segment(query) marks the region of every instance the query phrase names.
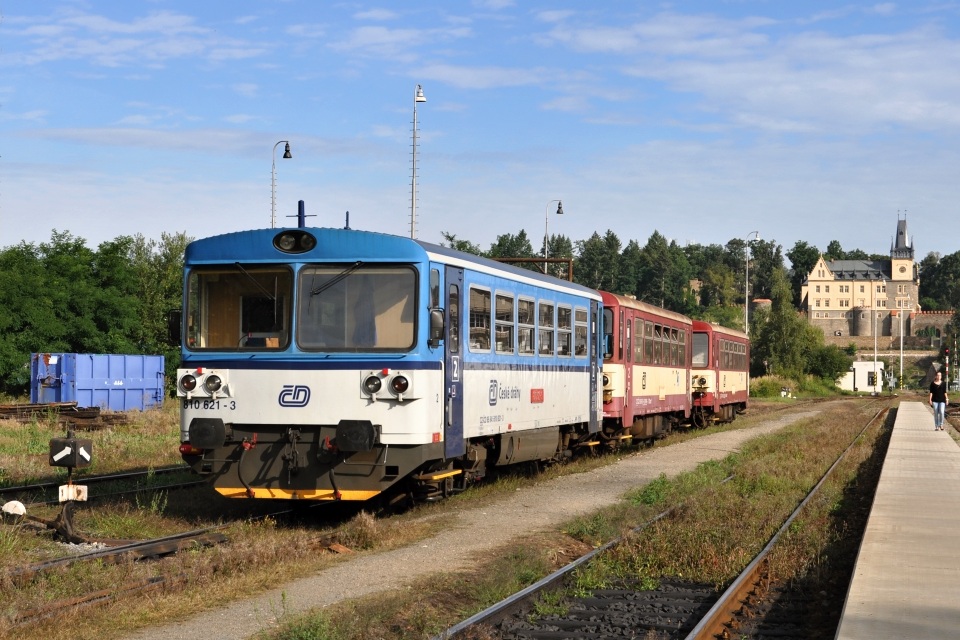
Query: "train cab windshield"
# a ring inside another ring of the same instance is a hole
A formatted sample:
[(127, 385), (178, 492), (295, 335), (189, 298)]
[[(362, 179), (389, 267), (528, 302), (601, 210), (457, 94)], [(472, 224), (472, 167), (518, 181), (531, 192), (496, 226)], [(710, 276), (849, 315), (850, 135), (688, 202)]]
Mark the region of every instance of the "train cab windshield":
[(191, 271), (188, 280), (186, 320), (186, 346), (191, 349), (212, 349), (259, 350), (282, 349), (289, 345), (293, 279), (291, 269), (284, 267), (244, 266), (239, 264), (209, 268), (198, 268)]
[(294, 340), (300, 350), (314, 352), (403, 351), (413, 349), (416, 339), (417, 272), (411, 267), (355, 263), (324, 266), (310, 265), (302, 267), (295, 279), (292, 268), (285, 266), (242, 265), (238, 264), (193, 268), (188, 278), (188, 293), (185, 317), (186, 347), (192, 350), (270, 351), (288, 349)]
[(351, 265), (309, 266), (302, 269), (299, 275), (296, 340), (299, 348), (306, 351), (397, 351), (410, 349), (415, 345), (416, 329), (415, 319), (417, 282), (416, 271), (408, 266), (371, 265), (356, 263)]

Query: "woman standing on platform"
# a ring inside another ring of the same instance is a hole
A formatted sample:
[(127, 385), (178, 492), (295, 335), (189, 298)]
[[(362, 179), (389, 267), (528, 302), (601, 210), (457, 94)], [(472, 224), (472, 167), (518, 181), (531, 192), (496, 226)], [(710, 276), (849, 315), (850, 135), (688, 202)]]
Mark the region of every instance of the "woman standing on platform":
[(943, 430), (943, 425), (945, 410), (948, 400), (946, 390), (946, 384), (942, 379), (941, 373), (938, 370), (933, 381), (930, 385), (929, 401), (933, 409), (934, 413), (935, 430)]

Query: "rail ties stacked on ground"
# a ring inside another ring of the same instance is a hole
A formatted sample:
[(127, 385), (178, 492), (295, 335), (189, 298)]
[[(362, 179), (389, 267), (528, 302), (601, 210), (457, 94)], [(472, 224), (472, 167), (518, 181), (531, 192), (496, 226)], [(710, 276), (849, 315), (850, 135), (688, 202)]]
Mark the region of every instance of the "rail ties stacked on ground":
[(125, 413), (103, 413), (99, 407), (78, 408), (76, 402), (25, 404), (6, 404), (0, 405), (0, 419), (15, 420), (22, 423), (27, 423), (37, 420), (56, 420), (58, 424), (62, 424), (78, 430), (94, 430), (116, 425), (129, 423), (129, 416)]

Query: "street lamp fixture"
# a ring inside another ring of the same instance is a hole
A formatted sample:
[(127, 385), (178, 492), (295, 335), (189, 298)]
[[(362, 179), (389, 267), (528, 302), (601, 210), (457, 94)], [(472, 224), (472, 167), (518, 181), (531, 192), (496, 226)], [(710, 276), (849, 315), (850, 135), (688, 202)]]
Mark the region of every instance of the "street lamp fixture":
[(751, 231), (745, 238), (746, 243), (745, 248), (745, 308), (744, 313), (745, 333), (749, 336), (749, 306), (750, 302), (749, 291), (749, 264), (751, 255), (750, 250), (751, 245), (749, 240), (750, 236), (755, 236), (754, 241), (759, 241), (760, 239), (758, 231)]
[(275, 159), (277, 147), (281, 144), (285, 144), (285, 150), (282, 158), (287, 159), (292, 158), (289, 141), (282, 140), (276, 143), (273, 148), (272, 159), (273, 157), (272, 168), (271, 195), (271, 228), (275, 228), (276, 218), (276, 199), (275, 195), (276, 191), (276, 168)]
[(548, 227), (549, 219), (549, 205), (555, 202), (558, 204), (556, 212), (557, 215), (563, 215), (562, 200), (552, 200), (545, 204), (545, 227), (544, 250), (544, 256), (545, 260), (543, 273), (547, 274), (547, 261), (549, 257), (549, 247), (548, 249), (549, 239)]
[(411, 205), (410, 238), (416, 239), (416, 176), (417, 154), (417, 103), (425, 103), (426, 99), (423, 93), (421, 84), (416, 84), (413, 113), (412, 153)]

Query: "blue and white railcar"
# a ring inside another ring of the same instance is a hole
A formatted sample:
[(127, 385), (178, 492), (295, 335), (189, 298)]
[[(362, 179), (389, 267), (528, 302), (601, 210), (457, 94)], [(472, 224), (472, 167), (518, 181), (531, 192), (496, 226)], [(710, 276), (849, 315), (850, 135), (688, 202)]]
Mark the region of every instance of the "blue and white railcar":
[(496, 465), (561, 458), (600, 429), (599, 352), (600, 295), (593, 290), (504, 264), (406, 238), (348, 229), (297, 228), (256, 230), (223, 235), (190, 243), (185, 254), (182, 367), (178, 372), (177, 392), (181, 402), (181, 454), (197, 473), (207, 476), (224, 496), (329, 500), (366, 500), (399, 486), (427, 498), (468, 484)]

